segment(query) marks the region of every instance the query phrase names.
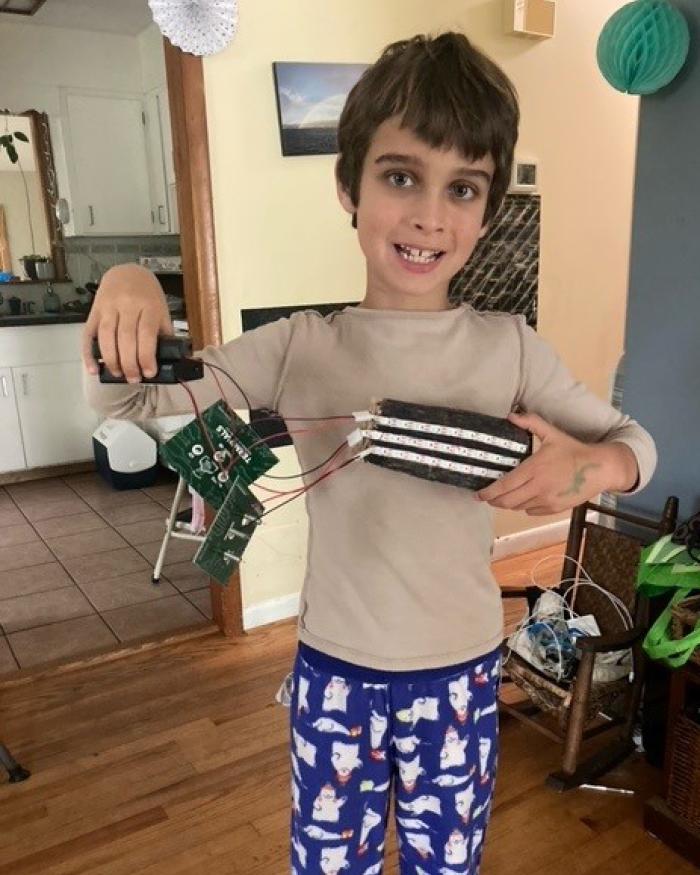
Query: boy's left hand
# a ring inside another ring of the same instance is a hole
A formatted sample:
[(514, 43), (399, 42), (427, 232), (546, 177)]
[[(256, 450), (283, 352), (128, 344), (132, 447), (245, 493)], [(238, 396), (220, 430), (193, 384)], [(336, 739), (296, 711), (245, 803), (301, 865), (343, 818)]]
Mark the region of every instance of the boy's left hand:
[(514, 470), (476, 494), (479, 499), (499, 508), (525, 511), (530, 515), (548, 515), (566, 510), (584, 502), (606, 490), (625, 491), (634, 487), (638, 474), (636, 459), (630, 448), (623, 444), (613, 442), (590, 444), (583, 443), (555, 427), (536, 414), (510, 414), (508, 418), (512, 423), (531, 432), (540, 442), (540, 447)]

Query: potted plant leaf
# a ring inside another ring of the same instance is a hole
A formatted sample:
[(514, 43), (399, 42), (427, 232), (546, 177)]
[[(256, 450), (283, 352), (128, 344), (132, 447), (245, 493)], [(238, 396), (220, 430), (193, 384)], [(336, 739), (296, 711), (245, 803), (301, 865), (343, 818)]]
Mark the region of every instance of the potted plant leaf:
[(0, 145), (6, 152), (11, 163), (15, 164), (20, 160), (14, 142), (15, 139), (25, 143), (29, 143), (28, 137), (22, 131), (16, 131), (12, 133), (6, 131), (4, 135), (0, 135)]

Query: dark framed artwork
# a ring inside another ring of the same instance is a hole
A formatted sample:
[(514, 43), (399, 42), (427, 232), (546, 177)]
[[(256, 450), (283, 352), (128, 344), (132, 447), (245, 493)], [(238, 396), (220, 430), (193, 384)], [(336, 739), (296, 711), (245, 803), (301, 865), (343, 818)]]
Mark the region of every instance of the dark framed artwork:
[(337, 152), (337, 123), (349, 92), (368, 66), (364, 64), (275, 62), (273, 68), (282, 153), (283, 156), (332, 154)]
[(491, 310), (524, 315), (531, 328), (537, 328), (541, 207), (539, 195), (509, 193), (493, 221), (490, 231), (477, 245), (470, 259), (461, 271), (451, 280), (449, 299), (455, 303), (468, 303), (479, 311)]

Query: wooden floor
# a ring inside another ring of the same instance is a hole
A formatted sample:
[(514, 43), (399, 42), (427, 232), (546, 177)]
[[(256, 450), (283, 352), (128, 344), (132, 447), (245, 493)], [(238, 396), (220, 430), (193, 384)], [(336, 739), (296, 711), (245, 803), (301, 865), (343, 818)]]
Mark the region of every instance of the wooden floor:
[[(0, 736), (33, 774), (29, 781), (16, 785), (0, 784), (0, 875), (136, 875), (287, 875), (288, 796), (287, 711), (273, 702), (274, 693), (291, 664), (295, 644), (293, 623), (288, 622), (256, 631), (235, 644), (214, 634), (75, 669), (36, 674), (29, 682), (15, 681), (0, 687)], [(637, 790), (632, 799), (580, 790), (560, 796), (542, 786), (545, 775), (556, 765), (556, 753), (542, 738), (514, 722), (503, 719), (501, 767), (482, 875), (626, 875), (691, 875), (695, 869), (641, 830), (641, 802), (657, 789), (658, 775), (639, 758), (607, 778), (608, 783)], [(496, 575), (506, 586), (534, 562), (532, 555), (499, 564)], [(386, 874), (398, 873), (395, 842), (390, 840)]]

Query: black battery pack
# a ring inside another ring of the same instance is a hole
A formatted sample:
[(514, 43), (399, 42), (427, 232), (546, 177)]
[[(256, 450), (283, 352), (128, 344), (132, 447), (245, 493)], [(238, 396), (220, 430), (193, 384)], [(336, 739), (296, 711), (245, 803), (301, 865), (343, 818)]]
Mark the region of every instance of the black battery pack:
[[(180, 382), (188, 382), (204, 378), (204, 367), (203, 362), (192, 358), (192, 342), (190, 337), (176, 337), (164, 336), (158, 338), (156, 356), (158, 370), (154, 377), (148, 378), (142, 377), (142, 384), (172, 384)], [(100, 353), (98, 342), (94, 338), (92, 349), (93, 355), (98, 362), (100, 382), (110, 384), (122, 384), (127, 382), (124, 376), (116, 377), (106, 367)]]

